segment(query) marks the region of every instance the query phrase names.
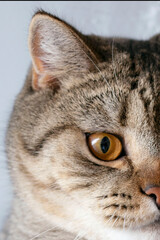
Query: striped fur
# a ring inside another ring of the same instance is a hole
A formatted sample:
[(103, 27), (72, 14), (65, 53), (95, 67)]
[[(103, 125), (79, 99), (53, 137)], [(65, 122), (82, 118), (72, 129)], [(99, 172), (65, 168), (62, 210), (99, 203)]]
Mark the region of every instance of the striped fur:
[[(142, 236), (144, 240), (157, 240), (160, 233), (160, 222), (155, 220), (160, 219), (160, 214), (153, 200), (141, 191), (149, 183), (160, 185), (160, 148), (159, 144), (160, 130), (160, 99), (159, 95), (160, 89), (159, 79), (160, 73), (160, 45), (159, 38), (155, 37), (147, 41), (140, 41), (136, 40), (103, 38), (98, 36), (84, 36), (61, 20), (43, 12), (39, 12), (34, 17), (31, 26), (30, 34), (40, 28), (41, 24), (46, 26), (45, 35), (53, 39), (54, 44), (59, 44), (56, 49), (56, 54), (60, 54), (57, 49), (61, 49), (61, 41), (65, 39), (62, 57), (69, 57), (58, 63), (59, 68), (65, 64), (61, 71), (56, 69), (56, 65), (45, 70), (45, 76), (39, 84), (39, 75), (44, 73), (32, 71), (34, 67), (37, 71), (35, 58), (37, 52), (30, 47), (33, 64), (29, 71), (24, 87), (17, 97), (9, 124), (6, 144), (10, 171), (14, 187), (14, 201), (8, 224), (1, 240), (28, 240), (37, 235), (37, 239), (72, 240), (70, 239), (103, 240), (126, 239), (139, 240)], [(87, 145), (85, 133), (93, 133), (98, 131), (111, 133), (119, 136), (123, 143), (125, 156), (113, 162), (97, 163), (95, 158), (90, 152)], [(54, 41), (54, 35), (50, 36), (52, 31), (47, 31), (53, 23), (56, 36), (60, 42)], [(35, 32), (30, 41), (31, 46), (36, 38)], [(38, 34), (37, 46), (44, 47), (39, 42), (41, 38)], [(57, 59), (48, 60), (47, 64), (53, 64)], [(75, 53), (78, 54), (75, 59), (69, 59), (70, 55), (74, 58)], [(47, 83), (49, 74), (52, 78)], [(70, 69), (65, 72), (66, 66)], [(53, 46), (45, 44), (48, 48)], [(56, 75), (56, 84), (52, 84), (55, 80)], [(32, 84), (34, 78), (36, 83)], [(46, 20), (46, 25), (42, 23)]]

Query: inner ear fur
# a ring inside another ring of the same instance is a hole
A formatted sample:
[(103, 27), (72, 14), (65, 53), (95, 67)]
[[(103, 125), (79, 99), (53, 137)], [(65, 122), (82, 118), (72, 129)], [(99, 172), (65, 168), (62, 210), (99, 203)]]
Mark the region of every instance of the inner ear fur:
[(29, 48), (32, 59), (33, 70), (32, 75), (32, 83), (33, 89), (37, 90), (48, 87), (52, 87), (57, 88), (61, 80), (63, 85), (63, 80), (66, 75), (74, 75), (79, 76), (85, 73), (91, 71), (95, 67), (93, 63), (97, 63), (98, 61), (95, 54), (93, 52), (87, 45), (84, 41), (82, 35), (76, 30), (68, 24), (60, 19), (49, 14), (44, 12), (37, 12), (32, 19), (30, 26), (29, 33)]

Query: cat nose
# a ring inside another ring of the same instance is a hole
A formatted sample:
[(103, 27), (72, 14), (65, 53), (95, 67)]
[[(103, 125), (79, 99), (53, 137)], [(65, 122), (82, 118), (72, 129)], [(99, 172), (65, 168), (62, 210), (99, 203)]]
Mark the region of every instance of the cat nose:
[(145, 191), (146, 194), (149, 195), (155, 199), (157, 207), (160, 209), (160, 186), (148, 186)]

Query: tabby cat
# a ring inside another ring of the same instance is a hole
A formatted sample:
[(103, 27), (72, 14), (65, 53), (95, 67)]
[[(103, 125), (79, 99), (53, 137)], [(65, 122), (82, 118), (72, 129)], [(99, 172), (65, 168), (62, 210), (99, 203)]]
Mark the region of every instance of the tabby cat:
[(140, 240), (160, 240), (160, 93), (160, 36), (156, 36), (146, 41), (113, 38), (107, 38), (91, 35), (84, 35), (62, 20), (43, 11), (39, 11), (34, 15), (30, 25), (29, 34), (29, 46), (32, 62), (24, 87), (16, 99), (7, 134), (6, 142), (9, 167), (14, 187), (14, 200), (9, 219), (1, 235), (0, 240), (31, 240), (35, 239), (44, 240)]

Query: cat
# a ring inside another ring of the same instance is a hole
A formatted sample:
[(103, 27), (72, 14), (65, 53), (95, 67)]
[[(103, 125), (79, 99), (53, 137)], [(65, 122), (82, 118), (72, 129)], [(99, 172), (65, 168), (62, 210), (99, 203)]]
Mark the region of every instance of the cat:
[(4, 240), (31, 240), (36, 239), (51, 240), (140, 240), (158, 240), (160, 235), (160, 148), (159, 144), (160, 136), (160, 36), (157, 35), (146, 41), (116, 38), (108, 38), (92, 35), (84, 35), (64, 21), (44, 11), (39, 11), (33, 16), (29, 30), (29, 49), (32, 61), (25, 83), (16, 100), (9, 124), (6, 140), (6, 145), (9, 167), (14, 189), (14, 198), (11, 212), (0, 238)]

